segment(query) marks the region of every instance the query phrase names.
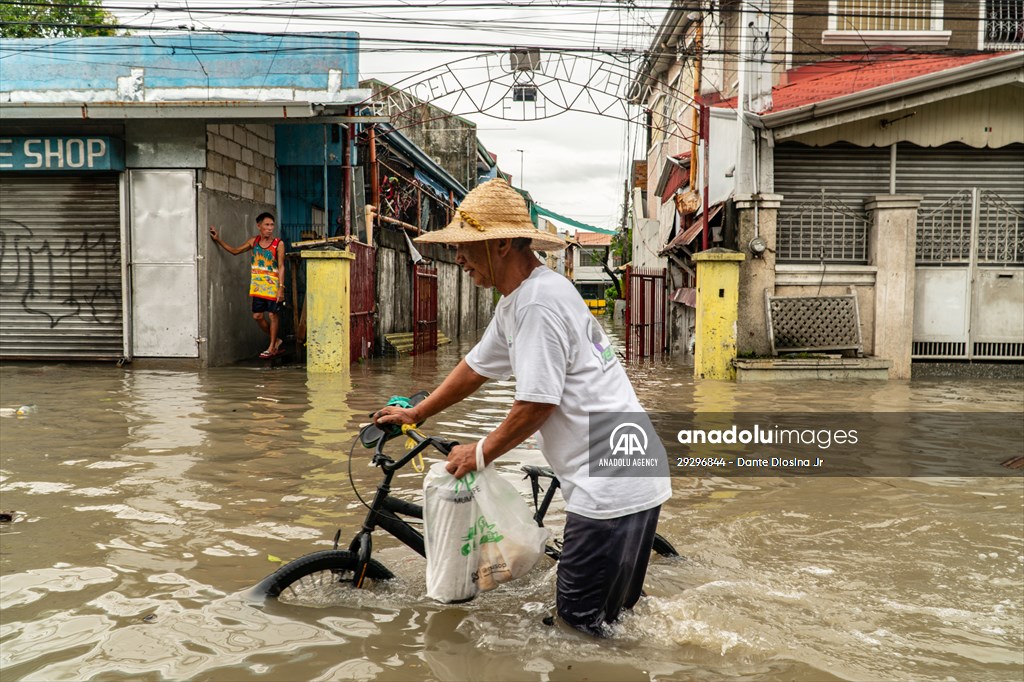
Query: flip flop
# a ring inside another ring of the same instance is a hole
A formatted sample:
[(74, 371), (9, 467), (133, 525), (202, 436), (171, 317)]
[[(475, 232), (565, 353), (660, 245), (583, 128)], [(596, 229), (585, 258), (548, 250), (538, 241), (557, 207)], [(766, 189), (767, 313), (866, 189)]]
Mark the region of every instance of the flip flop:
[(266, 350), (262, 352), (261, 352), (259, 356), (260, 358), (265, 359), (272, 357), (276, 354), (272, 351)]

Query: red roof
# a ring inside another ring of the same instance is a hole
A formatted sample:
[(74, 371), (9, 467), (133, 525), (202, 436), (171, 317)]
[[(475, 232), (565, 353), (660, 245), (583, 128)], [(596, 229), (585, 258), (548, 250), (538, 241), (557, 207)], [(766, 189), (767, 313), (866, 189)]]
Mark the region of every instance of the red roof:
[(581, 246), (607, 246), (611, 244), (612, 236), (607, 234), (578, 231), (576, 233), (576, 238)]
[[(1006, 53), (982, 53), (966, 55), (945, 55), (910, 53), (892, 53), (892, 48), (884, 48), (885, 53), (869, 52), (841, 56), (830, 60), (802, 66), (787, 72), (785, 84), (774, 87), (772, 93), (773, 107), (761, 114), (775, 113), (913, 79), (1005, 55)], [(720, 107), (736, 108), (737, 97), (713, 105)]]

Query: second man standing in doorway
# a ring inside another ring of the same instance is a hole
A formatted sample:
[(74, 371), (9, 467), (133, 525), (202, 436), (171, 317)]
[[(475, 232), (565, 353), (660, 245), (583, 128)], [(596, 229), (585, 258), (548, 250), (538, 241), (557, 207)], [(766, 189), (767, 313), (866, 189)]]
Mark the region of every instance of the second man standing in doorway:
[(221, 240), (214, 225), (210, 227), (210, 234), (213, 241), (231, 254), (236, 255), (252, 250), (250, 289), (253, 317), (259, 326), (269, 337), (269, 346), (259, 356), (265, 358), (270, 357), (278, 353), (283, 342), (278, 336), (280, 320), (279, 314), (284, 293), (284, 245), (281, 239), (274, 236), (275, 224), (274, 217), (269, 213), (261, 213), (256, 219), (257, 234), (238, 247), (232, 247)]

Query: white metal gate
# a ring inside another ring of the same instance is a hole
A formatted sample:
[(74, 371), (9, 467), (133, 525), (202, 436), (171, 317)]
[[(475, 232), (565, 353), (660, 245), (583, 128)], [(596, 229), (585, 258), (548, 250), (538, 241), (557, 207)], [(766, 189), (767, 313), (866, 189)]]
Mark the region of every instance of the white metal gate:
[(137, 357), (197, 357), (199, 332), (197, 260), (197, 224), (195, 174), (190, 170), (133, 170), (129, 174), (131, 229), (131, 316), (132, 356)]
[(917, 231), (913, 357), (919, 359), (1024, 359), (1024, 213), (993, 191), (973, 188), (959, 191), (935, 209), (919, 215)]

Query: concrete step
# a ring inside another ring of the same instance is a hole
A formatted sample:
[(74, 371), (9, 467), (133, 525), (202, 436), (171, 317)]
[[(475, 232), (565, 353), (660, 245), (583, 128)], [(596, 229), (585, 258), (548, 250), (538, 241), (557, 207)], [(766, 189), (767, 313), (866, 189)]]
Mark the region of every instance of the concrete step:
[[(412, 332), (406, 332), (404, 333), (395, 333), (385, 335), (385, 340), (391, 351), (400, 354), (408, 354), (412, 352), (413, 348), (413, 336)], [(438, 347), (448, 344), (452, 341), (442, 333), (438, 331)]]

